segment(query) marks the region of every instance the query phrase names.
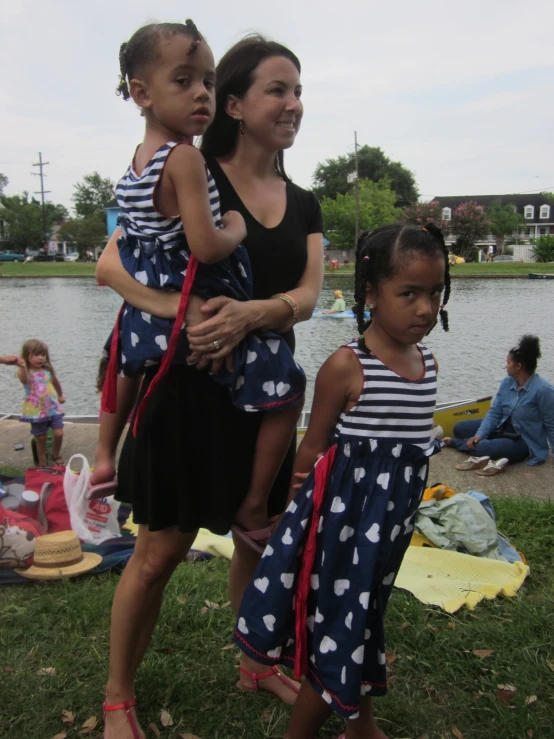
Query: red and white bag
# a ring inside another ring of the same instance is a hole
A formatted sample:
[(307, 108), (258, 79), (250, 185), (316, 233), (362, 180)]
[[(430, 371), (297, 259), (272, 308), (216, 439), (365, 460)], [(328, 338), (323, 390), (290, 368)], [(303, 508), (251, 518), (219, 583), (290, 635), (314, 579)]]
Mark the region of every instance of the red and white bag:
[(42, 525), (36, 520), (31, 517), (26, 516), (16, 511), (8, 510), (0, 502), (0, 568), (7, 568), (24, 567), (31, 564), (34, 551), (36, 537), (46, 533)]
[[(95, 500), (89, 500), (87, 494), (90, 484), (90, 468), (87, 460), (83, 455), (77, 454), (71, 457), (67, 464), (64, 477), (64, 491), (66, 503), (70, 515), (71, 529), (75, 531), (82, 542), (94, 544), (99, 544), (104, 541), (121, 535), (117, 518), (119, 504), (112, 496)], [(71, 471), (72, 463), (80, 459), (82, 466), (78, 473)]]

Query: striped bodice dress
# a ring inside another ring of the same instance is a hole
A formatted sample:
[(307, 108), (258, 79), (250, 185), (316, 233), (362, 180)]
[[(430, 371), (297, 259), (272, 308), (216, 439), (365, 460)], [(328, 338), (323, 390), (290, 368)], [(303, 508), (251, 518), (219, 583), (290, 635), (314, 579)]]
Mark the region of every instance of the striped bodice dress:
[(417, 381), (402, 378), (384, 365), (378, 358), (355, 341), (346, 346), (358, 357), (364, 380), (363, 390), (355, 406), (340, 416), (329, 449), (316, 466), (284, 514), (245, 593), (235, 631), (235, 641), (251, 658), (268, 665), (280, 663), (294, 665), (296, 675), (305, 674), (314, 688), (340, 716), (354, 718), (359, 711), (360, 697), (383, 695), (387, 688), (383, 618), (393, 584), (413, 531), (413, 521), (427, 481), (429, 456), (437, 449), (430, 436), (436, 396), (436, 367), (432, 353), (421, 345), (422, 375)]
[[(114, 413), (115, 401), (114, 389), (116, 373), (131, 377), (141, 375), (149, 365), (163, 363), (157, 378), (158, 383), (171, 363), (185, 363), (190, 352), (185, 329), (186, 302), (190, 293), (205, 299), (222, 296), (242, 301), (250, 300), (253, 295), (251, 266), (246, 248), (241, 244), (227, 257), (214, 264), (201, 264), (191, 255), (180, 216), (166, 217), (156, 209), (156, 188), (168, 158), (179, 142), (169, 142), (158, 149), (140, 175), (136, 173), (132, 162), (116, 188), (116, 197), (121, 210), (118, 222), (122, 233), (118, 243), (120, 257), (125, 270), (143, 285), (154, 288), (182, 292), (180, 311), (175, 320), (157, 317), (125, 303), (118, 318), (118, 331), (109, 338), (105, 348), (106, 354), (116, 357), (109, 365), (109, 391), (103, 394), (103, 409)], [(233, 350), (233, 371), (223, 370), (213, 380), (228, 387), (234, 404), (243, 410), (252, 411), (274, 410), (303, 401), (305, 376), (282, 336), (266, 331), (252, 332)], [(206, 166), (209, 202), (214, 223), (217, 228), (222, 227), (219, 193), (212, 175)]]

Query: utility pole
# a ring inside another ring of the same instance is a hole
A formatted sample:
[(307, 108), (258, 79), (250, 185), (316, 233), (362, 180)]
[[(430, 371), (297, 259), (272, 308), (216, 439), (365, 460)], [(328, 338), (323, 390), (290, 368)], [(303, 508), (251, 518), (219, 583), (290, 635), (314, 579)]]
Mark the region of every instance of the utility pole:
[(46, 228), (45, 197), (45, 194), (51, 192), (44, 190), (44, 177), (43, 168), (50, 163), (48, 162), (43, 162), (41, 152), (39, 152), (39, 162), (32, 165), (34, 167), (39, 167), (39, 172), (30, 173), (40, 177), (41, 188), (40, 191), (35, 191), (35, 194), (41, 194), (42, 210), (42, 222), (43, 244), (44, 247), (47, 241)]
[(354, 134), (355, 142), (354, 147), (355, 145), (355, 240), (354, 247), (356, 248), (358, 242), (359, 236), (359, 183), (358, 160), (358, 150), (357, 133), (355, 130)]

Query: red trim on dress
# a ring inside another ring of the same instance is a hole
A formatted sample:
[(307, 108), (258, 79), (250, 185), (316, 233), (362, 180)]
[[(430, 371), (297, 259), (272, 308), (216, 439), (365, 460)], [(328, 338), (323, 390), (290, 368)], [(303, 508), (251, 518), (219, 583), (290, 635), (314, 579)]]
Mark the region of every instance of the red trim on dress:
[(124, 302), (119, 311), (113, 331), (112, 336), (109, 359), (101, 396), (101, 412), (105, 412), (113, 414), (116, 413), (117, 403), (117, 383), (119, 356), (120, 323), (125, 304)]
[(321, 510), (327, 485), (332, 469), (338, 445), (334, 444), (316, 464), (314, 474), (313, 505), (312, 517), (306, 543), (302, 557), (302, 561), (297, 583), (295, 606), (295, 624), (296, 637), (294, 671), (294, 678), (298, 680), (307, 672), (308, 665), (307, 650), (307, 601), (310, 588), (310, 578), (313, 568), (316, 552), (316, 540)]

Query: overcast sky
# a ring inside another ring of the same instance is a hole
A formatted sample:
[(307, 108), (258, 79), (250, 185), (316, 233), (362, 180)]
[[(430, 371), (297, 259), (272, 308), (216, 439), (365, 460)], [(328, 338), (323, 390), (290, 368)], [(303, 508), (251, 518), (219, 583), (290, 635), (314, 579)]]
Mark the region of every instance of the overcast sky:
[(466, 0), (462, 3), (449, 0), (398, 0), (391, 2), (368, 0), (297, 0), (277, 3), (260, 0), (207, 0), (198, 4), (164, 0), (0, 0), (0, 170), (10, 178), (7, 194), (38, 190), (38, 178), (29, 175), (40, 150), (48, 164), (46, 183), (50, 199), (70, 206), (73, 185), (92, 170), (116, 180), (122, 175), (142, 134), (142, 122), (134, 106), (115, 96), (119, 46), (143, 23), (153, 21), (182, 21), (190, 15), (212, 47), (216, 58), (248, 31), (258, 30), (289, 46), (301, 59), (305, 110), (302, 127), (294, 147), (287, 155), (287, 169), (298, 184), (309, 187), (316, 163), (352, 151), (355, 129), (360, 143), (378, 147), (413, 171), (422, 197), (554, 190), (554, 2), (550, 0)]

